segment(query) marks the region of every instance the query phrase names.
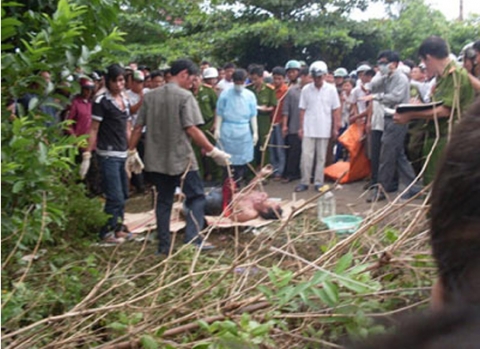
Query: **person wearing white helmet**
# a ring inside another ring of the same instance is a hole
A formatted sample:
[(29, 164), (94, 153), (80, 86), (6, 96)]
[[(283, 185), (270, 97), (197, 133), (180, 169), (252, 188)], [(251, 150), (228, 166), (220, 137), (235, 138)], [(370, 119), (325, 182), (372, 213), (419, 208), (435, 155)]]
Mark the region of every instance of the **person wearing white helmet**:
[(328, 68), (325, 62), (321, 61), (317, 61), (311, 64), (309, 71), (313, 79), (313, 82), (305, 86), (302, 90), (299, 103), (300, 111), (300, 121), (299, 136), (302, 140), (301, 172), (302, 176), (300, 184), (295, 187), (296, 192), (306, 191), (309, 187), (315, 155), (316, 165), (314, 176), (314, 187), (316, 191), (320, 190), (324, 183), (324, 169), (327, 152), (327, 148), (333, 131), (333, 136), (335, 139), (341, 126), (340, 113), (340, 102), (338, 94), (334, 86), (324, 82), (324, 77), (328, 72)]
[(203, 74), (203, 82), (213, 88), (217, 83), (218, 81), (218, 70), (214, 67), (209, 67), (204, 70), (203, 71), (202, 76)]
[(348, 72), (345, 68), (341, 67), (335, 70), (333, 74), (336, 88), (337, 88), (337, 92), (340, 94), (342, 91), (342, 86), (344, 81), (347, 76), (348, 78)]

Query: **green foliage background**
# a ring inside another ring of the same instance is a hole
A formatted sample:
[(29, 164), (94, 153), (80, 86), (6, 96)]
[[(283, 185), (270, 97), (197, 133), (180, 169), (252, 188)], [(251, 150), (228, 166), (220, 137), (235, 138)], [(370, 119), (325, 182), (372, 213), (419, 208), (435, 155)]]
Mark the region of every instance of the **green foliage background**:
[(359, 61), (368, 60), (373, 62), (381, 49), (393, 49), (400, 52), (402, 59), (410, 58), (418, 61), (416, 52), (422, 40), (431, 35), (438, 35), (448, 39), (453, 53), (458, 54), (463, 46), (480, 37), (480, 15), (474, 15), (463, 21), (447, 21), (442, 13), (429, 7), (423, 0), (382, 1), (388, 6), (386, 18), (358, 21), (350, 15), (353, 9), (365, 10), (371, 1), (363, 0), (350, 1), (334, 0), (310, 1), (294, 1), (282, 0), (210, 1), (207, 6), (204, 1), (181, 1), (174, 3), (158, 0), (152, 2), (131, 1), (120, 14), (121, 28), (129, 34), (125, 37), (126, 52), (120, 57), (125, 61), (133, 60), (147, 64), (155, 68), (181, 56), (191, 57), (198, 62), (206, 59), (217, 65), (233, 61), (244, 67), (251, 63), (263, 63), (270, 69), (277, 65), (284, 65), (287, 60), (294, 58), (304, 60), (308, 63), (318, 59), (325, 60), (330, 67), (344, 66), (353, 70)]

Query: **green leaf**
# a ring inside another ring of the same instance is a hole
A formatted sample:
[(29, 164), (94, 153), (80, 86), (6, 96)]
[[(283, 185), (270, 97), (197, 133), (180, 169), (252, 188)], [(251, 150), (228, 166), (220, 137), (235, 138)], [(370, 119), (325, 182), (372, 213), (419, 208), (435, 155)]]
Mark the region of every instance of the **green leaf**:
[(312, 279), (311, 280), (312, 284), (315, 285), (319, 284), (325, 280), (329, 277), (329, 274), (322, 270), (317, 270), (319, 271), (316, 271)]
[(317, 289), (313, 290), (313, 293), (319, 297), (322, 302), (330, 306), (335, 306), (335, 304), (330, 297), (329, 297), (324, 288), (320, 289)]
[(342, 274), (351, 264), (353, 259), (353, 255), (350, 253), (346, 253), (348, 254), (343, 255), (338, 261), (335, 267), (334, 272), (336, 274)]
[(126, 324), (124, 324), (117, 322), (113, 322), (109, 324), (105, 327), (112, 329), (116, 331), (121, 332), (125, 331), (128, 327)]
[(23, 181), (18, 181), (13, 185), (12, 192), (13, 193), (17, 194), (18, 193), (23, 189), (25, 182)]
[(194, 345), (192, 349), (208, 349), (210, 347), (210, 343), (201, 343)]
[(337, 285), (327, 280), (322, 283), (323, 289), (325, 290), (327, 297), (332, 301), (328, 304), (332, 306), (337, 304), (339, 300), (339, 293)]
[(263, 336), (269, 333), (271, 327), (270, 324), (266, 323), (268, 324), (262, 324), (255, 327), (251, 332), (251, 333), (254, 337)]
[(158, 343), (154, 338), (149, 335), (144, 335), (140, 338), (140, 342), (142, 346), (142, 348), (147, 349), (158, 349), (159, 347)]
[(271, 298), (273, 296), (273, 292), (269, 288), (264, 285), (259, 285), (257, 288), (258, 290), (264, 294), (267, 298)]
[(368, 264), (360, 264), (356, 266), (355, 266), (348, 271), (348, 275), (355, 275), (359, 274), (363, 272), (370, 267), (369, 266)]
[(132, 314), (129, 322), (130, 322), (131, 325), (135, 325), (139, 323), (143, 318), (143, 313), (139, 312)]
[(340, 285), (345, 287), (350, 290), (360, 294), (365, 293), (371, 292), (373, 288), (368, 287), (368, 286), (350, 279), (343, 278), (341, 279), (337, 279), (337, 281)]
[(210, 326), (206, 321), (202, 320), (197, 320), (197, 322), (199, 325), (199, 327), (205, 330), (209, 331), (210, 327)]
[(39, 161), (41, 164), (45, 164), (47, 163), (48, 155), (47, 157), (48, 151), (47, 146), (42, 142), (40, 142), (39, 145)]
[(238, 328), (236, 323), (232, 321), (228, 320), (221, 322), (221, 328), (233, 334), (237, 334), (238, 332)]

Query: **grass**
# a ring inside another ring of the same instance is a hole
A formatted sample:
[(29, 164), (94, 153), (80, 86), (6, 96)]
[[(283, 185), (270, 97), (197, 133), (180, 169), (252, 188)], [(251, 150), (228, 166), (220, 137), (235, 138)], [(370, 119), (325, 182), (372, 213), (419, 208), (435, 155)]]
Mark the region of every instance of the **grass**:
[[(92, 245), (91, 241), (75, 239), (46, 247), (47, 253), (30, 265), (20, 260), (23, 251), (19, 251), (15, 257), (2, 271), (2, 345), (6, 348), (86, 348), (101, 346), (107, 348), (131, 348), (133, 344), (145, 347), (207, 347), (228, 348), (239, 342), (244, 347), (315, 348), (338, 347), (348, 338), (360, 338), (383, 331), (397, 314), (426, 306), (430, 286), (435, 275), (427, 241), (426, 205), (399, 205), (394, 203), (369, 215), (360, 229), (353, 235), (341, 236), (325, 230), (325, 226), (318, 222), (314, 210), (307, 211), (283, 224), (278, 222), (265, 227), (260, 233), (246, 232), (239, 229), (207, 229), (208, 240), (218, 247), (209, 253), (200, 253), (192, 247), (181, 245), (182, 233), (175, 235), (176, 253), (167, 259), (155, 256), (156, 244), (132, 242), (109, 248)], [(150, 208), (149, 197), (129, 201), (138, 209)], [(26, 276), (20, 285), (18, 280), (26, 271)]]

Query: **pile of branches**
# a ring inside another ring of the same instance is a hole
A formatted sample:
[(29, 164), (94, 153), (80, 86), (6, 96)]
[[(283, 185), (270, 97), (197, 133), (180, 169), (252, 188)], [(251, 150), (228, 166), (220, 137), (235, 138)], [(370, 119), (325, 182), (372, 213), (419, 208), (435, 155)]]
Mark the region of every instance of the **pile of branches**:
[[(354, 234), (340, 236), (319, 223), (310, 212), (276, 223), (259, 233), (245, 233), (236, 228), (231, 235), (232, 247), (213, 253), (206, 254), (186, 244), (167, 258), (151, 259), (150, 266), (144, 267), (149, 246), (146, 239), (141, 248), (130, 258), (122, 258), (121, 247), (115, 248), (99, 270), (101, 276), (93, 287), (89, 288), (82, 300), (67, 311), (13, 328), (2, 327), (2, 343), (4, 348), (139, 348), (170, 347), (174, 348), (209, 347), (234, 347), (229, 341), (243, 343), (243, 347), (285, 348), (296, 347), (339, 347), (347, 335), (361, 337), (380, 327), (377, 323), (365, 320), (375, 318), (387, 319), (399, 313), (428, 303), (429, 286), (434, 270), (428, 245), (427, 202), (427, 197), (422, 204), (394, 201), (364, 213), (366, 218)], [(208, 238), (219, 232), (213, 225), (202, 232)], [(310, 199), (305, 205), (315, 202), (323, 193)], [(305, 253), (305, 245), (319, 253)]]

